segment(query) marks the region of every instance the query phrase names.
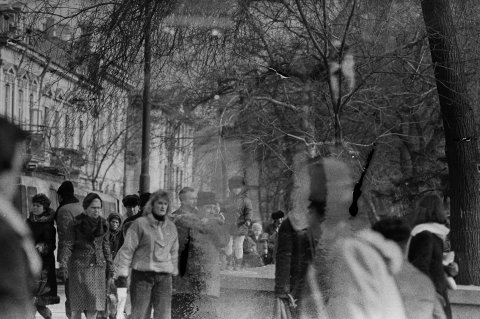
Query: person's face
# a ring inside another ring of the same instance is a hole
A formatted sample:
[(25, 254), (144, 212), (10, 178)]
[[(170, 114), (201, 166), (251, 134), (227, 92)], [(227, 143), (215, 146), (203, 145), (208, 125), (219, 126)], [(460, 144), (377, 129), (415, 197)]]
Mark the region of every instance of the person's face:
[(137, 206), (126, 206), (125, 208), (127, 216), (131, 216), (136, 214), (138, 212), (138, 208), (140, 207)]
[(5, 171), (0, 174), (0, 191), (3, 196), (8, 200), (12, 200), (15, 194), (16, 189), (18, 185), (18, 179), (23, 162), (20, 149), (22, 148), (20, 143), (16, 145), (16, 150), (12, 162), (12, 166), (10, 170)]
[(214, 204), (210, 204), (208, 205), (204, 205), (200, 207), (199, 206), (199, 210), (201, 217), (207, 217), (210, 215), (214, 215), (217, 211), (217, 206)]
[(275, 220), (274, 221), (274, 227), (279, 227), (281, 224), (283, 220), (283, 218), (279, 218)]
[(166, 215), (168, 208), (168, 201), (165, 199), (160, 198), (153, 202), (153, 213), (158, 216), (162, 216)]
[(191, 209), (195, 207), (196, 201), (195, 193), (193, 192), (187, 192), (183, 194), (182, 195), (181, 202), (182, 206), (184, 206)]
[(242, 187), (236, 187), (232, 189), (232, 191), (235, 195), (239, 195), (242, 191)]
[(110, 229), (114, 231), (115, 231), (119, 228), (120, 224), (121, 223), (117, 220), (119, 219), (112, 219), (109, 224), (110, 224)]
[(102, 204), (100, 200), (98, 199), (94, 199), (90, 205), (91, 206), (87, 207), (86, 212), (87, 215), (92, 218), (99, 218), (102, 211)]
[(33, 203), (32, 206), (32, 213), (35, 215), (40, 215), (44, 212), (44, 208), (43, 205), (42, 205), (38, 203)]
[(255, 228), (253, 231), (254, 235), (258, 237), (262, 232), (262, 229), (260, 228)]

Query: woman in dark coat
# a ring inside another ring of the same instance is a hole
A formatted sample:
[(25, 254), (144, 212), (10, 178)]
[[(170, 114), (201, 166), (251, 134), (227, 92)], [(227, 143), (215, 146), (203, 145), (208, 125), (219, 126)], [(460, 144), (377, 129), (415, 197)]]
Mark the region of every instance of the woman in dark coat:
[(98, 194), (90, 193), (84, 198), (83, 207), (85, 211), (74, 219), (74, 222), (69, 225), (63, 253), (60, 259), (62, 272), (65, 273), (65, 269), (68, 269), (69, 287), (72, 315), (72, 319), (81, 319), (81, 313), (86, 311), (87, 319), (92, 319), (96, 318), (97, 312), (105, 310), (106, 298), (106, 284), (105, 279), (107, 275), (111, 278), (113, 277), (112, 261), (108, 237), (106, 236), (108, 228), (106, 220), (100, 216), (102, 212), (102, 201)]
[(35, 292), (35, 305), (38, 312), (45, 318), (51, 318), (52, 314), (46, 305), (59, 303), (59, 298), (57, 295), (57, 288), (55, 268), (55, 259), (54, 252), (56, 248), (56, 231), (53, 220), (54, 211), (49, 208), (51, 201), (43, 194), (38, 194), (32, 197), (32, 212), (27, 221), (32, 233), (35, 246), (41, 257), (42, 261), (42, 272), (40, 280)]
[(443, 209), (443, 204), (441, 198), (434, 194), (429, 194), (421, 198), (417, 206), (416, 216), (409, 249), (408, 258), (411, 263), (431, 279), (442, 302), (447, 318), (452, 318), (452, 314), (447, 291), (448, 287), (446, 274), (444, 269), (443, 262), (444, 243), (450, 230), (446, 227), (447, 219)]

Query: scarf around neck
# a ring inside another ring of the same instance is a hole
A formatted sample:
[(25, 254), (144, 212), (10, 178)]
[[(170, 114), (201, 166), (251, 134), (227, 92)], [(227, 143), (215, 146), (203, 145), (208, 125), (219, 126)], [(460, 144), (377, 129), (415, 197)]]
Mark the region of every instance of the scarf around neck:
[(92, 241), (97, 237), (99, 237), (105, 234), (108, 228), (106, 221), (102, 217), (94, 218), (90, 217), (84, 213), (79, 216), (80, 218), (79, 231)]

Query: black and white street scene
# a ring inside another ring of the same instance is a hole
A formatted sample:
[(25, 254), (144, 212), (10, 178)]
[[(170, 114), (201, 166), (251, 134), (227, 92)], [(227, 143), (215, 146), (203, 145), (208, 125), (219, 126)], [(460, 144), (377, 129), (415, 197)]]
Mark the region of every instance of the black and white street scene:
[(480, 1), (471, 0), (0, 0), (0, 319), (480, 319)]

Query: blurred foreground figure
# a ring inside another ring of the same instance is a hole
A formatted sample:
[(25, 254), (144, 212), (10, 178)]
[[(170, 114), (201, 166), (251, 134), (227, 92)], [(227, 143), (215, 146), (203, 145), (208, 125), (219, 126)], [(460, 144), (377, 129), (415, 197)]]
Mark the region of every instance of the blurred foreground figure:
[[(178, 275), (178, 237), (175, 225), (168, 217), (170, 206), (170, 198), (167, 192), (160, 190), (151, 195), (143, 210), (144, 215), (134, 220), (126, 233), (126, 238), (115, 259), (115, 268), (117, 280), (117, 291), (119, 299), (119, 305), (122, 299), (126, 299), (127, 291), (127, 278), (132, 267), (130, 289), (132, 308), (131, 319), (142, 319), (150, 315), (150, 304), (153, 309), (154, 319), (171, 319), (172, 276)], [(120, 318), (123, 314), (119, 308), (116, 317)]]
[(404, 259), (401, 270), (394, 276), (404, 303), (406, 314), (408, 319), (442, 319), (446, 318), (442, 305), (436, 295), (435, 288), (430, 279), (409, 262), (405, 259), (408, 253), (408, 244), (411, 230), (408, 224), (400, 218), (391, 217), (382, 220), (374, 224), (372, 229), (382, 234), (385, 238), (396, 242), (400, 247), (404, 255)]
[(22, 164), (21, 145), (27, 136), (25, 132), (0, 116), (0, 238), (2, 245), (0, 252), (0, 317), (6, 319), (21, 319), (30, 318), (34, 315), (33, 304), (33, 294), (32, 290), (41, 271), (41, 262), (30, 235), (30, 231), (21, 217), (20, 213), (16, 211), (11, 202), (15, 192)]
[(198, 211), (190, 212), (183, 212), (175, 216), (175, 221), (179, 234), (179, 249), (181, 253), (179, 261), (179, 275), (174, 281), (175, 294), (172, 305), (172, 319), (218, 319), (217, 304), (220, 293), (220, 250), (228, 244), (229, 236), (228, 231), (224, 225), (224, 217), (219, 213), (214, 193), (208, 192), (198, 192)]
[(32, 199), (32, 211), (27, 221), (32, 233), (35, 246), (42, 259), (42, 271), (39, 283), (35, 290), (35, 304), (37, 311), (41, 314), (43, 318), (51, 319), (52, 314), (47, 305), (60, 303), (60, 299), (57, 295), (57, 283), (54, 252), (56, 248), (56, 231), (53, 218), (55, 213), (50, 207), (51, 200), (44, 194), (36, 194)]
[(441, 198), (435, 194), (428, 194), (421, 198), (417, 204), (415, 221), (413, 223), (414, 227), (411, 234), (412, 236), (409, 249), (408, 258), (411, 263), (431, 279), (441, 299), (447, 318), (452, 318), (452, 314), (448, 294), (448, 282), (443, 263), (443, 259), (444, 245), (448, 234), (450, 230), (446, 227), (447, 221), (446, 215), (443, 209), (443, 204)]

